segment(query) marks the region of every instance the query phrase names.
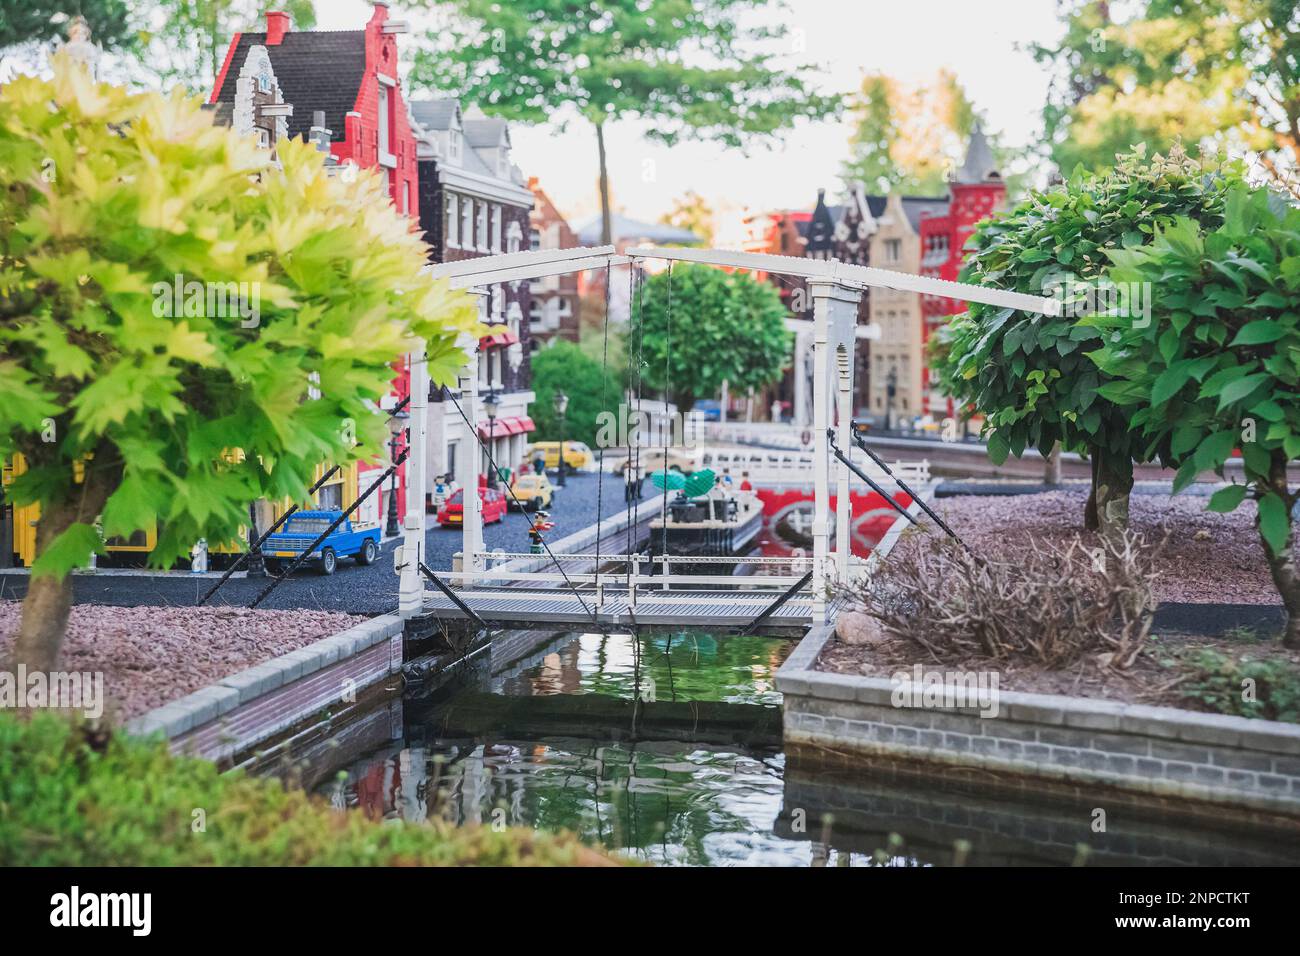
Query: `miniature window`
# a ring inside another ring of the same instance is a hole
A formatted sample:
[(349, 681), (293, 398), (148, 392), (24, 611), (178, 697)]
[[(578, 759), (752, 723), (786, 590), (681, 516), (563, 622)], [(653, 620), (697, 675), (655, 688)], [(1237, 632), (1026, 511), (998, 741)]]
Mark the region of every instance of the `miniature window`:
[(446, 209), (446, 240), (449, 246), (460, 247), (460, 224), (459, 201), (457, 195), (452, 193), (447, 193), (445, 201)]

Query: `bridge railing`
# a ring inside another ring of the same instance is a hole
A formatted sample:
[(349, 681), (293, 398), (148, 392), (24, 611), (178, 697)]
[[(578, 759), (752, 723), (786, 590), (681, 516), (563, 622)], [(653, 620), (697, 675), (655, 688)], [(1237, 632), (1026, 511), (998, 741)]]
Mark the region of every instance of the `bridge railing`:
[[(757, 484), (785, 484), (811, 481), (813, 472), (813, 453), (797, 451), (718, 450), (709, 449), (704, 452), (704, 465), (721, 474), (725, 469), (737, 484), (746, 473), (751, 482)], [(890, 466), (895, 475), (914, 487), (927, 483), (930, 479), (930, 465), (927, 459), (916, 461), (894, 461)], [(892, 490), (892, 484), (883, 470), (858, 449), (854, 448), (851, 455), (853, 462), (870, 476)]]
[[(674, 597), (689, 598), (691, 592), (680, 587), (736, 588), (738, 596), (747, 593), (778, 593), (798, 583), (811, 566), (812, 557), (797, 555), (787, 556), (711, 557), (632, 554), (601, 554), (602, 565), (623, 565), (623, 570), (560, 571), (511, 570), (505, 565), (523, 558), (537, 557), (531, 553), (484, 551), (479, 554), (486, 569), (469, 575), (457, 569), (439, 576), (458, 584), (497, 585), (522, 582), (550, 585), (555, 587), (528, 593), (540, 600), (572, 600), (570, 585), (581, 588), (580, 593), (600, 607), (608, 594), (623, 596), (635, 607), (638, 596), (657, 591), (673, 591)], [(734, 567), (742, 564), (759, 568), (788, 568), (788, 572), (739, 575), (724, 573), (673, 573), (673, 565)], [(555, 554), (553, 559), (560, 564), (591, 563), (596, 557), (591, 554)]]

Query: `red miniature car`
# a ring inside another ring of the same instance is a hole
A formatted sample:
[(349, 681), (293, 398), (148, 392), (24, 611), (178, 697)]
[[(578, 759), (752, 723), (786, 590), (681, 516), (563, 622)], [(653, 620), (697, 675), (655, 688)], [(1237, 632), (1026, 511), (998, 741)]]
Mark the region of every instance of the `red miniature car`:
[[(478, 491), (480, 499), (483, 523), (487, 524), (502, 521), (507, 513), (507, 504), (505, 496), (496, 489), (480, 487)], [(460, 527), (463, 521), (463, 489), (459, 489), (449, 496), (437, 513), (437, 523), (443, 527)]]

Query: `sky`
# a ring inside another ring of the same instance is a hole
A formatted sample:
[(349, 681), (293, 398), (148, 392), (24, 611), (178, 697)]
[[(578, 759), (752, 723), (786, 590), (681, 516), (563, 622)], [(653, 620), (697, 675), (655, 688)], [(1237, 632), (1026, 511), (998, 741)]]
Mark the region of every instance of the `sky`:
[[(974, 103), (1009, 146), (1032, 142), (1039, 128), (1049, 77), (1019, 45), (1057, 40), (1061, 32), (1054, 0), (789, 0), (780, 18), (791, 29), (791, 43), (803, 46), (796, 58), (823, 66), (818, 85), (823, 92), (853, 92), (866, 72), (882, 72), (906, 81), (925, 81), (941, 66), (953, 70)], [(846, 159), (851, 123), (839, 122), (804, 123), (780, 134), (770, 149), (759, 146), (746, 153), (709, 143), (686, 143), (670, 148), (645, 141), (640, 121), (622, 121), (606, 129), (613, 205), (632, 217), (654, 221), (670, 209), (674, 199), (694, 189), (731, 221), (744, 209), (812, 208), (819, 186), (836, 193), (840, 164)], [(554, 126), (511, 125), (514, 158), (526, 176), (535, 176), (573, 225), (580, 226), (598, 213), (596, 144), (593, 130), (579, 120), (560, 133)], [(363, 0), (317, 0), (319, 29), (356, 29), (370, 17), (370, 4)], [(409, 20), (415, 30), (423, 22), (395, 4), (392, 16)]]

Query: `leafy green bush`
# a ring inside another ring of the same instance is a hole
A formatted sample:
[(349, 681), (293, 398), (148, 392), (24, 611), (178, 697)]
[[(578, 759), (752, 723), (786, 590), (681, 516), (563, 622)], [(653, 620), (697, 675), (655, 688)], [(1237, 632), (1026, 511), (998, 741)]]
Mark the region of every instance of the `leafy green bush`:
[(1284, 661), (1238, 660), (1213, 649), (1204, 648), (1180, 657), (1181, 666), (1192, 670), (1194, 676), (1182, 685), (1185, 701), (1217, 713), (1272, 720), (1300, 722), (1300, 669)]
[[(40, 714), (25, 722), (12, 714), (0, 714), (0, 865), (144, 866), (219, 865), (591, 865), (612, 862), (571, 836), (538, 834), (518, 828), (495, 833), (489, 826), (459, 829), (438, 819), (418, 825), (373, 821), (356, 812), (340, 812), (301, 792), (284, 789), (278, 781), (248, 777), (239, 772), (222, 774), (208, 761), (171, 755), (163, 743), (139, 741), (122, 735), (104, 736), (53, 714)], [(195, 832), (196, 811), (203, 811), (204, 829)]]

